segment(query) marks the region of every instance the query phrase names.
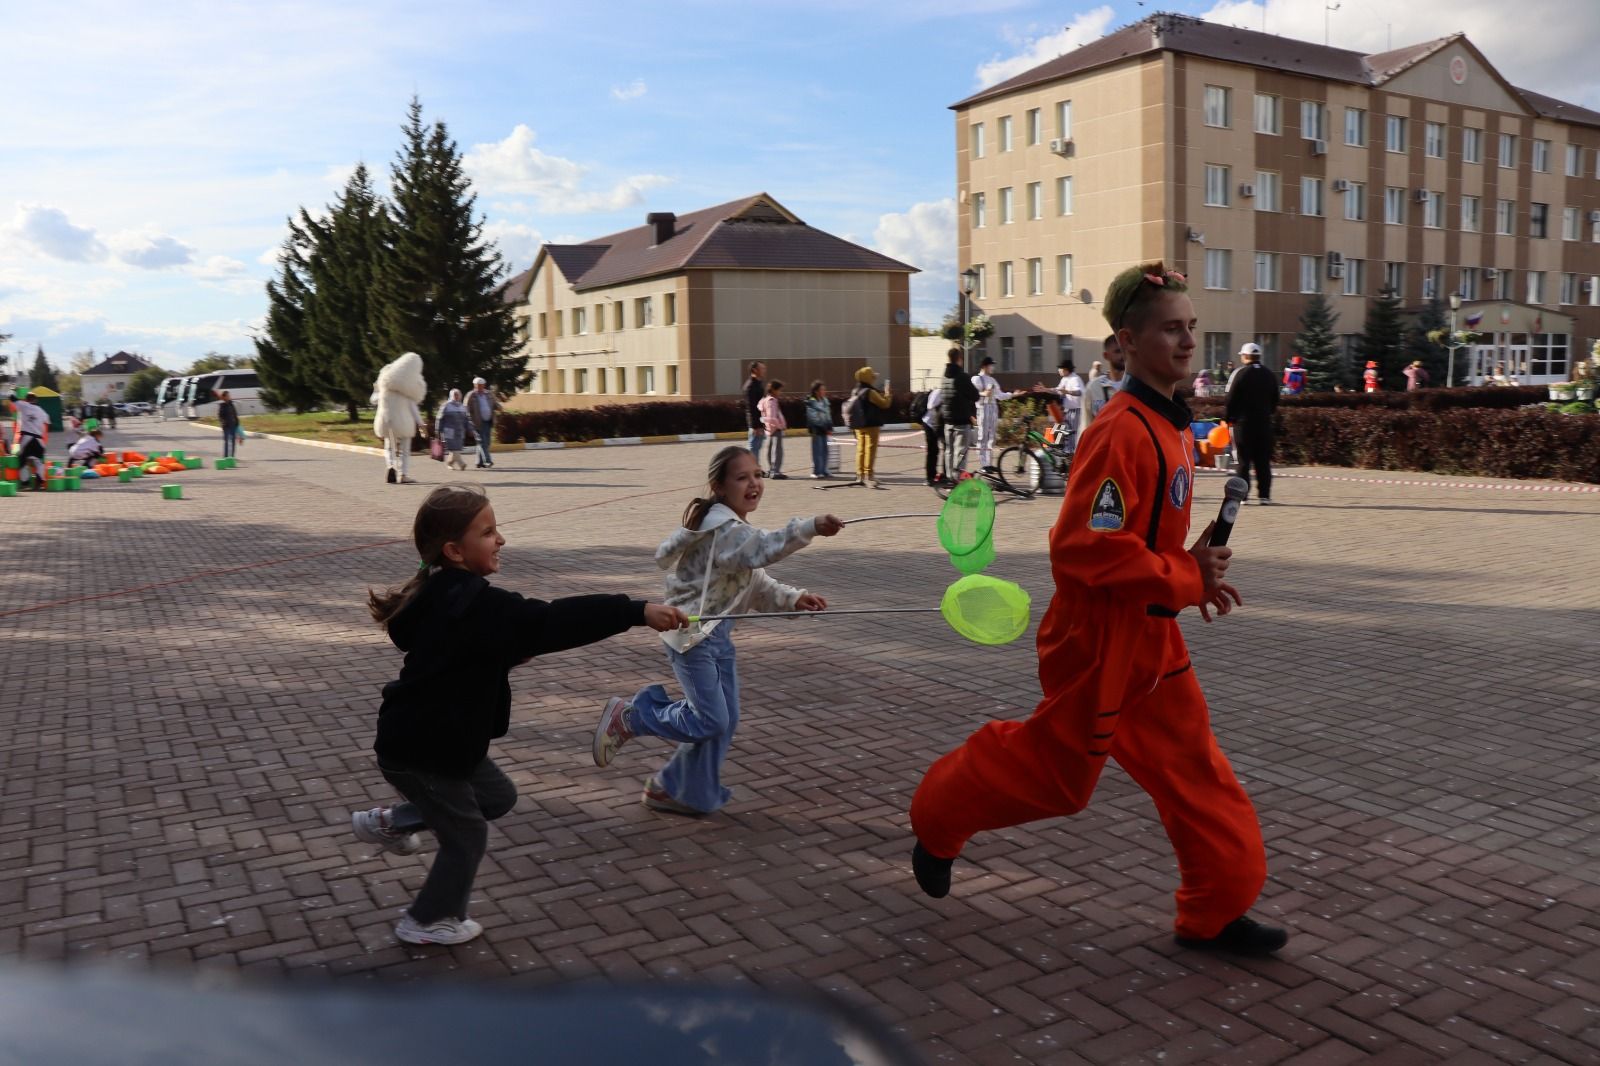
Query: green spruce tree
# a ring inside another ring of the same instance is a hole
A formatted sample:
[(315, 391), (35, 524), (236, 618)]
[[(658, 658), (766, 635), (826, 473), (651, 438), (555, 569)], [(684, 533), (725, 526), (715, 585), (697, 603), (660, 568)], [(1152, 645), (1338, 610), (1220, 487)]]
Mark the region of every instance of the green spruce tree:
[(49, 364), (41, 345), (36, 345), (36, 355), (29, 374), (29, 388), (35, 388), (44, 387), (56, 392), (60, 392), (60, 383), (56, 370)]
[(1376, 362), (1382, 387), (1387, 390), (1404, 389), (1405, 383), (1402, 372), (1407, 361), (1406, 330), (1399, 314), (1400, 301), (1393, 289), (1384, 288), (1369, 302), (1363, 330), (1359, 337), (1357, 349), (1362, 360)]
[(388, 214), (374, 191), (365, 164), (359, 165), (322, 224), (306, 219), (318, 249), (310, 264), (310, 281), (316, 295), (313, 311), (307, 316), (307, 338), (313, 363), (320, 368), (327, 398), (345, 407), (352, 423), (359, 418), (359, 408), (369, 401), (379, 368), (389, 360), (373, 334), (372, 298), (377, 264), (385, 242)]
[(1295, 340), (1296, 351), (1302, 358), (1307, 369), (1307, 391), (1333, 391), (1335, 386), (1347, 384), (1348, 368), (1334, 331), (1338, 318), (1325, 294), (1317, 292), (1308, 299), (1300, 319), (1301, 329)]
[(451, 387), (464, 387), (475, 376), (483, 376), (495, 392), (508, 393), (525, 385), (531, 376), (520, 353), (514, 318), (499, 293), (504, 273), (499, 255), (482, 240), (482, 223), (474, 216), (475, 200), (461, 166), (460, 154), (442, 121), (425, 128), (420, 101), (413, 97), (403, 129), (405, 142), (392, 167), (389, 236), (379, 262), (371, 314), (376, 345), (386, 363), (409, 349), (423, 356), (430, 402)]
[(253, 363), (262, 383), (264, 403), (273, 408), (290, 408), (303, 412), (315, 409), (322, 399), (323, 388), (311, 360), (306, 331), (306, 316), (316, 296), (309, 281), (310, 267), (308, 260), (316, 254), (311, 234), (291, 217), (280, 257), (279, 277), (267, 283), (268, 307), (264, 329), (255, 339), (256, 357)]
[(1420, 360), (1427, 371), (1429, 386), (1444, 387), (1447, 379), (1448, 350), (1443, 345), (1431, 341), (1427, 335), (1432, 332), (1448, 333), (1449, 321), (1443, 302), (1435, 296), (1424, 306), (1415, 325), (1408, 334), (1410, 360)]

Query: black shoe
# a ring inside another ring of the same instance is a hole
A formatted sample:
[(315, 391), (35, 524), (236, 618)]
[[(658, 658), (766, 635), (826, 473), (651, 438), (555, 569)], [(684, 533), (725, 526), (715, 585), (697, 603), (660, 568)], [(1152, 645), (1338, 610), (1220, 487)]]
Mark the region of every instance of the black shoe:
[(781, 472), (775, 472), (770, 475), (770, 477), (775, 480), (787, 480), (789, 476)]
[(386, 480), (388, 484), (393, 484), (397, 483), (397, 478), (396, 471), (391, 467), (387, 472)]
[(1256, 956), (1272, 954), (1286, 945), (1289, 936), (1284, 929), (1261, 924), (1247, 916), (1242, 916), (1228, 924), (1216, 937), (1205, 939), (1177, 936), (1175, 940), (1180, 946), (1192, 949), (1221, 951), (1235, 954)]
[(1274, 502), (1270, 498), (1262, 497), (1258, 499), (1258, 505), (1270, 505)]
[(918, 884), (927, 895), (933, 898), (944, 898), (950, 891), (953, 859), (941, 859), (928, 852), (919, 841), (914, 848), (912, 857), (914, 874)]

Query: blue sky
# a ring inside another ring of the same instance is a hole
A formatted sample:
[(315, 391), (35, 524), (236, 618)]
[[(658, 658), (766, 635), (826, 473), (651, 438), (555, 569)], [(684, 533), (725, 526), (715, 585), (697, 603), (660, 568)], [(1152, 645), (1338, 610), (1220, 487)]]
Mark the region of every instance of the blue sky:
[[(359, 160), (385, 178), (410, 96), (420, 94), (428, 119), (442, 118), (466, 155), (488, 231), (517, 270), (527, 266), (541, 241), (583, 239), (639, 224), (649, 210), (687, 211), (765, 190), (809, 222), (922, 267), (913, 289), (913, 318), (933, 322), (951, 300), (955, 257), (952, 101), (1151, 13), (1156, 3), (1051, 4), (1019, 0), (806, 0), (548, 3), (89, 3), (0, 0), (0, 26), (6, 27), (7, 85), (0, 118), (0, 332), (15, 334), (2, 350), (29, 363), (37, 343), (59, 367), (81, 349), (138, 351), (175, 370), (208, 350), (248, 354), (287, 214), (326, 205)], [(1397, 10), (1380, 0), (1346, 0), (1330, 14), (1323, 0), (1171, 0), (1160, 7), (1321, 41), (1326, 14), (1333, 44), (1373, 51), (1464, 30), (1515, 83), (1600, 107), (1584, 49), (1600, 35), (1600, 6), (1583, 0), (1522, 0), (1519, 9), (1541, 39), (1508, 40), (1502, 0), (1418, 0)]]

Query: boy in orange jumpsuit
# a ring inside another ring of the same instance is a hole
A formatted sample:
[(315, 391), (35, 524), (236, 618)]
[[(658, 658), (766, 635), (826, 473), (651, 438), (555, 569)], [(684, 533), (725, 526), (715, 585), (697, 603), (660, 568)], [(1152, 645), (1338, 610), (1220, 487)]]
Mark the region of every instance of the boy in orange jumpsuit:
[(1243, 601), (1224, 578), (1232, 551), (1209, 545), (1210, 525), (1187, 551), (1193, 469), (1189, 411), (1172, 397), (1175, 385), (1188, 379), (1195, 340), (1193, 307), (1182, 276), (1151, 263), (1122, 272), (1106, 292), (1106, 315), (1126, 353), (1129, 382), (1104, 407), (1080, 443), (1065, 501), (1049, 539), (1056, 593), (1037, 633), (1042, 701), (1026, 721), (991, 721), (931, 767), (912, 800), (911, 821), (918, 840), (912, 863), (920, 887), (935, 898), (948, 894), (952, 861), (974, 833), (1077, 812), (1086, 806), (1107, 758), (1113, 758), (1153, 798), (1181, 867), (1175, 930), (1180, 945), (1250, 954), (1271, 953), (1286, 943), (1286, 933), (1246, 917), (1266, 878), (1264, 847), (1254, 810), (1211, 733), (1208, 711), (1176, 619), (1183, 607), (1198, 606), (1205, 621)]

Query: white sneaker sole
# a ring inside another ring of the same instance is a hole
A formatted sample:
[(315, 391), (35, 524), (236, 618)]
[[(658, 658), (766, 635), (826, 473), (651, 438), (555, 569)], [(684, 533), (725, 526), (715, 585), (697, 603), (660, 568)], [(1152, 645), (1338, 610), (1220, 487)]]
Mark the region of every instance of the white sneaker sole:
[(602, 768), (607, 767), (621, 745), (610, 747), (607, 742), (610, 726), (626, 707), (626, 702), (616, 696), (608, 699), (596, 728), (592, 744), (592, 755), (595, 765)]

